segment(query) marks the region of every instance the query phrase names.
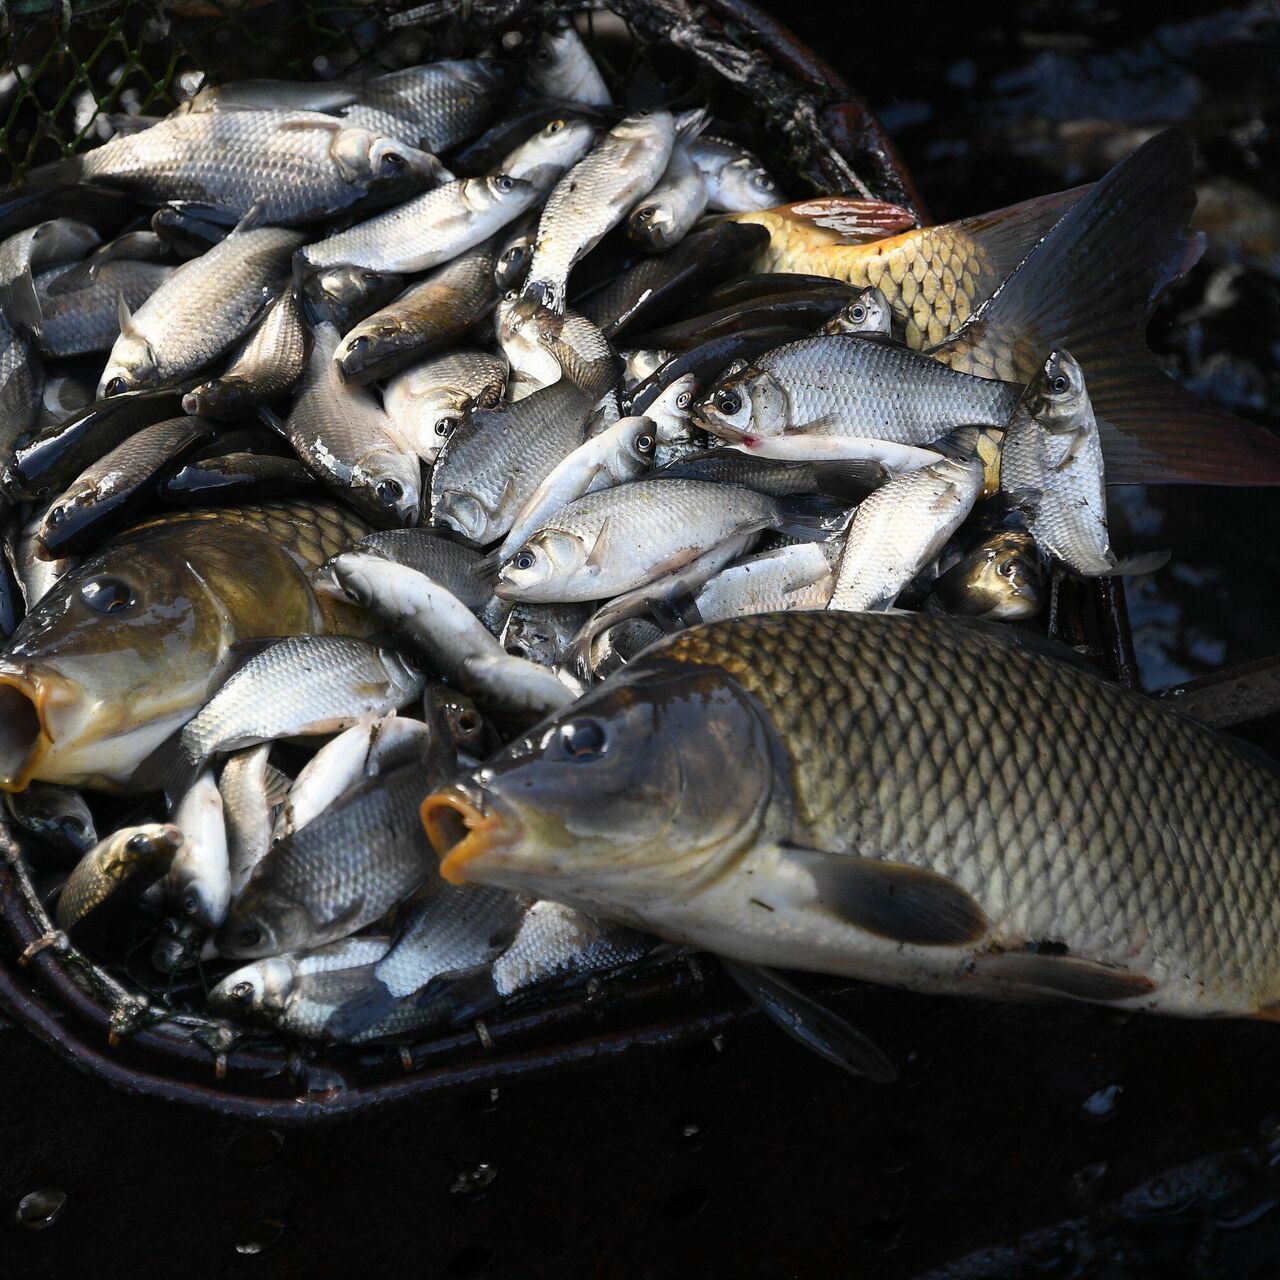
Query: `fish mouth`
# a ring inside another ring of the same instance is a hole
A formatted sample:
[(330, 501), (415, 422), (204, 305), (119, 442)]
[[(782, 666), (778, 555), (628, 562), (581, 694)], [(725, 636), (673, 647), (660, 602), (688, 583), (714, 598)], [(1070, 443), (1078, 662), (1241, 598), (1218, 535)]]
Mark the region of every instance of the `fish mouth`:
[(491, 810), (488, 814), (482, 806), (488, 803), (489, 797), (473, 796), (460, 785), (454, 784), (429, 796), (422, 802), (420, 813), (425, 832), (440, 861), (439, 874), (448, 884), (461, 885), (468, 881), (467, 871), (476, 861), (496, 851), (511, 848), (519, 838), (519, 823), (513, 816)]
[(16, 792), (24, 790), (32, 779), (39, 764), (55, 743), (50, 727), (50, 712), (73, 701), (76, 695), (70, 682), (54, 677), (34, 677), (23, 669), (0, 670), (0, 791)]

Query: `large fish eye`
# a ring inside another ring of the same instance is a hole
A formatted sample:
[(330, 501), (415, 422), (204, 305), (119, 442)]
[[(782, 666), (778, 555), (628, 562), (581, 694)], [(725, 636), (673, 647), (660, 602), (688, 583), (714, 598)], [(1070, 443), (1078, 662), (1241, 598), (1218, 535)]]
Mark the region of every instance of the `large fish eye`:
[(586, 761), (598, 758), (604, 753), (607, 745), (607, 734), (605, 728), (596, 720), (585, 719), (568, 722), (560, 728), (560, 740), (565, 753), (574, 760)]
[(253, 947), (259, 945), (262, 940), (262, 932), (260, 928), (250, 925), (240, 929), (238, 935), (238, 941), (242, 946)]
[(731, 415), (735, 414), (741, 409), (741, 399), (737, 394), (729, 391), (721, 391), (716, 393), (714, 400), (715, 404), (723, 413)]
[(384, 171), (393, 176), (398, 176), (406, 170), (407, 164), (405, 157), (393, 152), (387, 152), (382, 158), (381, 164)]
[(365, 284), (370, 287), (375, 287), (380, 286), (383, 282), (383, 277), (380, 273), (373, 271), (363, 271), (360, 276)]
[(551, 135), (557, 134), (565, 128), (565, 120), (557, 119), (548, 123), (546, 127), (546, 132)]
[(515, 567), (520, 570), (528, 570), (533, 568), (536, 562), (536, 558), (532, 552), (525, 550), (516, 555), (513, 562)]
[(103, 393), (105, 397), (109, 397), (124, 393), (129, 389), (126, 380), (120, 376), (115, 376), (106, 383)]
[(649, 434), (642, 434), (636, 438), (636, 447), (639, 452), (643, 454), (647, 454), (653, 450), (655, 446), (655, 441), (653, 436)]
[(50, 525), (55, 526), (59, 525), (66, 517), (67, 513), (65, 507), (59, 505), (52, 508), (47, 515), (47, 519)]
[(676, 407), (682, 410), (688, 408), (693, 398), (693, 393), (689, 391), (684, 391), (676, 398)]
[(513, 179), (505, 175), (501, 175), (494, 179), (494, 184), (498, 191), (505, 193), (513, 190), (514, 184)]
[(638, 210), (635, 215), (635, 220), (641, 223), (650, 221), (655, 215), (657, 211), (656, 206), (650, 205)]
[(1063, 374), (1060, 373), (1053, 377), (1050, 384), (1053, 392), (1060, 394), (1066, 392), (1069, 386), (1069, 379)]
[(444, 417), (437, 420), (434, 426), (435, 433), (442, 438), (447, 438), (452, 432), (457, 424), (457, 419), (450, 417)]
[(146, 835), (139, 833), (131, 837), (126, 843), (125, 847), (127, 851), (137, 854), (145, 853), (149, 847), (149, 841)]
[(850, 316), (853, 321), (857, 322), (861, 322), (865, 320), (867, 315), (866, 307), (860, 304), (850, 309)]
[(775, 189), (775, 184), (771, 176), (766, 173), (759, 172), (752, 175), (750, 181), (758, 190), (769, 192)]
[(514, 289), (508, 291), (504, 296), (504, 301), (509, 303), (517, 300), (519, 296), (519, 292)]
[(106, 575), (100, 575), (86, 580), (80, 587), (81, 598), (95, 611), (105, 614), (114, 614), (127, 610), (136, 602), (132, 588), (120, 579)]
[(181, 908), (184, 914), (193, 917), (199, 908), (199, 899), (194, 895), (188, 895), (181, 901)]
[(230, 989), (229, 994), (232, 999), (238, 1001), (247, 1001), (251, 999), (254, 993), (254, 984), (250, 981), (243, 981), (236, 984)]
[(403, 487), (400, 482), (392, 478), (380, 480), (374, 490), (376, 497), (383, 505), (392, 506), (402, 498), (404, 493)]

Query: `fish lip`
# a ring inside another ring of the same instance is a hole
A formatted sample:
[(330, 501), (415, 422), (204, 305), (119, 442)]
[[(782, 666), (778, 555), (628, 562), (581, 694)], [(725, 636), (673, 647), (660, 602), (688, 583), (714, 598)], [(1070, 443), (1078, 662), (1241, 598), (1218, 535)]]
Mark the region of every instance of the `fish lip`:
[[(425, 832), (440, 861), (439, 874), (448, 884), (459, 885), (467, 882), (466, 869), (477, 860), (500, 850), (509, 849), (519, 841), (522, 826), (504, 805), (500, 810), (492, 794), (455, 782), (427, 796), (421, 804), (420, 814)], [(458, 823), (466, 834), (458, 836)]]
[(55, 744), (49, 723), (49, 711), (74, 700), (78, 695), (74, 683), (54, 674), (34, 675), (28, 667), (6, 666), (0, 669), (0, 791), (17, 792), (26, 789), (42, 759)]

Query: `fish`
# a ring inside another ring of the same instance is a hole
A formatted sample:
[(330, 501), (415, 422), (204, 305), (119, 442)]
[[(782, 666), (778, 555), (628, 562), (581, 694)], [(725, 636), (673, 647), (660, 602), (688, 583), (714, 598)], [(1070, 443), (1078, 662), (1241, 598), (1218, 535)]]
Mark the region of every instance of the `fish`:
[(270, 846), (274, 811), (283, 800), (289, 781), (269, 764), (271, 743), (264, 743), (230, 754), (223, 766), (218, 781), (225, 822), (231, 896), (237, 896)]
[(182, 843), (174, 857), (165, 878), (165, 895), (182, 916), (206, 930), (217, 928), (225, 918), (231, 899), (230, 867), (223, 801), (211, 769), (204, 769), (193, 781), (173, 809), (172, 820), (182, 833)]
[(1190, 719), (1046, 651), (1046, 642), (1002, 626), (923, 615), (820, 611), (732, 620), (686, 631), (654, 647), (579, 702), (424, 801), (422, 817), (447, 879), (538, 895), (739, 961), (831, 973), (929, 992), (1015, 998), (1069, 998), (1181, 1016), (1277, 1016), (1279, 907), (1271, 888), (1280, 856), (1280, 772)]
[(165, 505), (180, 507), (205, 506), (243, 501), (256, 501), (311, 494), (320, 482), (297, 458), (245, 452), (236, 452), (213, 458), (200, 459), (187, 463), (162, 481), (156, 495)]
[(575, 604), (518, 604), (511, 607), (500, 636), (502, 647), (508, 653), (545, 666), (558, 666), (568, 661), (571, 655), (574, 640), (590, 613), (589, 606)]
[(52, 292), (50, 272), (35, 278), (35, 286), (40, 308), (39, 349), (43, 355), (56, 358), (109, 351), (120, 333), (118, 297), (130, 313), (136, 312), (175, 269), (171, 264), (126, 259), (105, 262), (89, 283), (73, 290)]
[(367, 518), (380, 525), (412, 523), (417, 519), (420, 499), (420, 469), (417, 457), (395, 432), (391, 421), (366, 388), (346, 385), (334, 360), (340, 338), (333, 325), (322, 323), (314, 327), (312, 348), (283, 430), (301, 461), (321, 479), (339, 490)]
[(779, 203), (780, 191), (776, 182), (759, 159), (747, 149), (722, 138), (704, 133), (688, 142), (690, 157), (703, 175), (708, 197), (708, 209), (732, 213), (771, 209)]
[(119, 319), (120, 334), (112, 347), (97, 390), (100, 396), (111, 396), (149, 384), (177, 381), (207, 366), (246, 332), (276, 294), (293, 252), (303, 239), (299, 232), (265, 227), (234, 233), (202, 255), (179, 266), (148, 298), (135, 315), (122, 306)]
[(410, 765), (362, 783), (299, 830), (272, 847), (253, 872), (216, 936), (219, 954), (230, 959), (256, 959), (344, 938), (378, 919), (434, 873), (431, 849), (415, 816), (424, 789), (419, 767)]
[(574, 265), (602, 239), (657, 182), (668, 163), (675, 138), (675, 121), (668, 111), (634, 113), (615, 125), (596, 147), (558, 182), (548, 198), (540, 218), (530, 268), (522, 293), (555, 311), (564, 311), (568, 277)]
[(637, 478), (651, 468), (657, 443), (656, 425), (645, 416), (622, 419), (585, 442), (566, 456), (546, 477), (523, 505), (501, 545), (494, 554), (497, 563), (509, 557), (549, 518), (568, 503), (581, 496)]
[[(588, 319), (571, 310), (557, 312), (532, 299), (522, 299), (510, 293), (500, 302), (497, 313), (497, 337), (510, 365), (509, 394), (513, 401), (566, 377), (595, 401), (606, 395), (616, 383), (621, 372), (620, 363), (606, 337)], [(522, 384), (519, 394), (513, 388)]]
[[(314, 594), (307, 574), (367, 530), (367, 526), (329, 504), (277, 502), (163, 516), (119, 535), (60, 579), (26, 617), (0, 652), (0, 791), (20, 791), (33, 779), (113, 791), (126, 790), (140, 763), (198, 710), (225, 676), (236, 644), (253, 638), (334, 630), (362, 634), (362, 615)], [(273, 584), (270, 594), (258, 590), (263, 581)]]
[(118, 903), (125, 892), (139, 892), (165, 874), (182, 842), (182, 832), (171, 823), (120, 827), (87, 852), (77, 864), (58, 895), (55, 913), (56, 926), (67, 934), (83, 929), (110, 904)]
[(359, 384), (386, 378), (455, 342), (487, 315), (498, 299), (494, 277), (494, 246), (491, 242), (453, 258), (384, 307), (354, 326), (342, 339), (333, 356), (344, 382)]
[(586, 420), (593, 407), (593, 400), (567, 377), (516, 402), (496, 409), (475, 412), (451, 434), (436, 459), (431, 478), (431, 516), (433, 523), (452, 529), (475, 542), (486, 545), (504, 536), (536, 488), (568, 454), (583, 443)]
[(587, 495), (564, 506), (506, 561), (499, 573), (496, 593), (505, 599), (552, 602), (599, 600), (626, 593), (719, 547), (726, 553), (722, 564), (733, 558), (736, 541), (770, 527), (807, 528), (810, 532), (830, 515), (831, 504), (817, 498), (778, 498), (741, 488), (692, 479), (649, 477)]
[(885, 296), (877, 287), (869, 287), (860, 291), (835, 315), (823, 326), (823, 332), (829, 334), (841, 334), (876, 335), (889, 339), (892, 335), (893, 312)]
[(505, 156), (497, 166), (497, 171), (518, 179), (528, 180), (544, 191), (548, 190), (564, 172), (583, 158), (592, 146), (595, 135), (594, 125), (582, 118), (567, 115), (554, 117)]
[(152, 483), (160, 471), (181, 461), (212, 436), (213, 424), (196, 417), (180, 417), (150, 425), (128, 437), (82, 473), (48, 508), (39, 526), (39, 555), (51, 560), (92, 551), (110, 533), (140, 517), (151, 493)]
[(301, 252), (303, 263), (314, 269), (346, 264), (379, 271), (401, 273), (422, 271), (441, 264), (480, 244), (527, 210), (538, 194), (532, 183), (502, 174), (453, 181), (409, 200), (356, 225), (306, 246)]
[(81, 181), (122, 191), (151, 206), (175, 202), (211, 221), (234, 225), (252, 213), (258, 222), (284, 228), (327, 220), (375, 201), (403, 198), (437, 181), (442, 170), (436, 157), (394, 138), (316, 111), (228, 110), (175, 114), (140, 132), (121, 135), (74, 158), (69, 168)]
[(1006, 530), (993, 535), (939, 575), (932, 587), (933, 595), (945, 611), (959, 615), (1004, 622), (1021, 621), (1034, 617), (1042, 611), (1045, 598), (1045, 585), (1040, 556), (1030, 534)]
[(70, 860), (73, 864), (98, 843), (94, 818), (84, 798), (75, 789), (51, 784), (34, 783), (21, 793), (5, 793), (4, 800), (6, 812), (16, 825), (62, 861)]
[(495, 284), (501, 294), (517, 292), (527, 276), (537, 224), (535, 216), (527, 216), (507, 228), (497, 252), (494, 273)]
[(364, 717), (386, 715), (420, 696), (425, 677), (410, 657), (355, 637), (302, 634), (286, 637), (249, 658), (182, 729), (180, 745), (189, 763), (196, 767), (212, 756), (283, 737), (332, 734), (347, 728)]
[(456, 773), (456, 751), (450, 738), (437, 727), (391, 712), (378, 718), (364, 717), (323, 745), (298, 774), (284, 799), (269, 835), (269, 843), (275, 843), (303, 827), (366, 778), (373, 777), (413, 762), (423, 766), (423, 779), (442, 780)]
[(906, 347), (856, 335), (823, 335), (786, 344), (757, 357), (751, 365), (722, 379), (696, 407), (693, 415), (700, 426), (723, 439), (734, 441), (776, 436), (789, 432), (866, 437), (899, 444), (928, 445), (958, 427), (974, 425), (1005, 426), (1022, 393), (1022, 386), (958, 373)]
[(471, 410), (495, 408), (501, 403), (507, 380), (508, 364), (504, 355), (457, 347), (432, 357), (393, 377), (383, 390), (383, 406), (400, 437), (410, 442), (421, 460), (433, 462), (446, 441)]
[(1104, 463), (1096, 421), (1082, 369), (1067, 351), (1052, 351), (1025, 392), (1018, 413), (1006, 433), (1001, 456), (1001, 484), (1027, 513), (1028, 526), (1041, 553), (1083, 576), (1104, 576), (1145, 571), (1164, 562), (1168, 556), (1130, 558), (1122, 563), (1111, 549), (1107, 526)]
[(839, 543), (798, 542), (756, 553), (726, 567), (707, 580), (690, 600), (688, 612), (680, 611), (681, 620), (690, 623), (710, 622), (748, 615), (793, 610), (826, 608), (835, 586), (834, 562), (838, 557)]
[(702, 171), (694, 161), (685, 140), (686, 135), (682, 135), (674, 145), (666, 169), (658, 183), (632, 211), (627, 220), (627, 235), (648, 252), (658, 254), (668, 251), (689, 234), (708, 206), (708, 187)]
[(543, 714), (572, 700), (574, 693), (549, 670), (505, 652), (498, 641), (463, 603), (437, 583), (410, 568), (364, 553), (346, 553), (335, 558), (331, 565), (334, 585), (320, 584), (320, 589), (335, 592), (356, 605), (371, 610), (420, 651), (435, 670), (469, 694), (511, 714)]
[(395, 273), (377, 271), (348, 264), (339, 264), (303, 274), (300, 289), (305, 313), (313, 324), (327, 322), (343, 333), (402, 293), (405, 285), (405, 277)]
[(961, 454), (892, 479), (859, 505), (848, 531), (828, 608), (835, 610), (866, 610), (891, 608), (903, 588), (937, 556), (974, 507), (983, 486), (984, 468), (976, 456)]
[(292, 288), (286, 288), (276, 298), (230, 361), (225, 372), (213, 379), (197, 386), (183, 396), (183, 408), (186, 413), (225, 420), (239, 418), (259, 404), (269, 403), (290, 391), (300, 378), (306, 365), (306, 333), (296, 293)]
[(563, 22), (555, 26), (542, 28), (537, 34), (526, 74), (527, 83), (535, 93), (544, 97), (564, 98), (573, 102), (605, 107), (612, 104), (611, 94), (593, 59), (570, 22)]

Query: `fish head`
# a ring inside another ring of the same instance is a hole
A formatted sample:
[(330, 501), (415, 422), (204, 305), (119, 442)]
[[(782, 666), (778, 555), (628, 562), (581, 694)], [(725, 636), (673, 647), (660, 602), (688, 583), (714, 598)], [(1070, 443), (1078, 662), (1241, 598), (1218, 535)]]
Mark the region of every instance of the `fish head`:
[(683, 228), (677, 216), (677, 212), (671, 201), (660, 197), (656, 199), (650, 198), (634, 209), (628, 218), (628, 233), (635, 242), (655, 253), (665, 252), (681, 238)]
[[(113, 789), (123, 788), (140, 762), (198, 709), (222, 674), (230, 646), (238, 639), (311, 630), (317, 607), (297, 565), (282, 548), (243, 526), (220, 526), (203, 519), (162, 522), (121, 536), (61, 578), (17, 628), (0, 654), (0, 790), (17, 791), (38, 780)], [(274, 583), (274, 592), (262, 592), (263, 582)]]
[(753, 157), (743, 156), (732, 161), (721, 170), (720, 183), (726, 204), (741, 211), (763, 211), (777, 206), (782, 198), (776, 181)]
[(502, 173), (465, 180), (463, 190), (463, 202), (477, 214), (494, 207), (505, 207), (511, 210), (511, 217), (515, 216), (531, 203), (536, 193), (535, 185), (527, 180)]
[[(495, 263), (495, 282), (498, 289), (511, 294), (513, 299), (517, 296), (516, 291), (527, 274), (532, 256), (532, 238), (528, 236), (521, 236), (504, 248)], [(502, 308), (504, 299), (497, 304)]]
[(578, 535), (555, 529), (544, 529), (533, 536), (502, 565), (494, 590), (499, 597), (539, 602), (556, 601), (561, 584), (582, 570), (587, 562), (590, 549)]
[(371, 518), (383, 525), (405, 526), (416, 523), (421, 503), (421, 473), (417, 457), (403, 450), (376, 446), (361, 458), (352, 471), (352, 496)]
[(113, 396), (142, 387), (159, 379), (155, 356), (150, 343), (137, 332), (122, 332), (114, 344), (98, 385), (97, 394), (99, 399)]
[(371, 189), (404, 183), (434, 181), (440, 170), (439, 162), (434, 156), (370, 129), (358, 126), (350, 126), (336, 130), (329, 149), (330, 156), (343, 180), (352, 185)]
[(789, 404), (785, 391), (769, 372), (748, 366), (723, 378), (711, 393), (698, 404), (694, 412), (695, 421), (713, 434), (733, 442), (756, 437), (781, 435), (789, 422)]
[(595, 132), (594, 126), (584, 119), (572, 115), (553, 118), (535, 135), (540, 163), (557, 165), (564, 169), (571, 167), (588, 152), (594, 140)]
[(621, 460), (617, 469), (630, 478), (641, 474), (652, 467), (658, 442), (658, 432), (656, 424), (647, 415), (623, 420), (619, 425), (620, 447)]
[(96, 855), (100, 872), (104, 878), (121, 884), (143, 870), (157, 871), (168, 867), (183, 841), (182, 833), (174, 824), (145, 824), (123, 828), (109, 836), (100, 846)]
[(835, 316), (824, 327), (825, 332), (834, 334), (843, 333), (890, 335), (892, 319), (891, 309), (885, 296), (879, 288), (872, 286), (862, 290)]
[(455, 60), (446, 64), (434, 64), (446, 70), (451, 83), (451, 90), (456, 96), (468, 92), (479, 97), (485, 97), (508, 88), (513, 80), (513, 71), (509, 65), (494, 58), (479, 58)]
[(1021, 406), (1050, 434), (1068, 433), (1077, 430), (1091, 410), (1083, 372), (1078, 363), (1064, 349), (1051, 352), (1022, 395)]
[(215, 938), (219, 955), (234, 959), (262, 959), (307, 946), (316, 930), (316, 923), (303, 904), (288, 899), (253, 877), (234, 901)]
[(759, 837), (774, 787), (774, 744), (758, 703), (724, 669), (662, 658), (661, 650), (620, 673), (477, 768), (429, 796), (422, 805), (422, 819), (447, 881), (492, 883), (615, 915), (643, 918), (644, 902), (656, 893), (679, 892), (680, 881), (705, 880)]
[(344, 332), (358, 319), (399, 294), (403, 286), (402, 276), (353, 265), (337, 265), (305, 273), (302, 282), (304, 305), (314, 321), (331, 323)]
[(450, 489), (440, 493), (433, 506), (432, 519), (435, 524), (452, 529), (476, 543), (486, 543), (494, 540), (489, 534), (491, 522), (491, 514), (476, 496), (461, 490)]
[(684, 442), (690, 438), (692, 415), (700, 387), (699, 379), (695, 373), (688, 372), (673, 380), (644, 410), (644, 415), (653, 421), (657, 428), (659, 444), (668, 445)]
[(296, 974), (291, 963), (283, 957), (273, 956), (243, 967), (228, 975), (211, 990), (209, 1000), (212, 1007), (230, 1015), (267, 1017), (283, 1013), (296, 981)]
[(675, 136), (675, 122), (672, 114), (664, 110), (641, 110), (627, 116), (610, 130), (609, 137), (638, 144), (658, 146), (668, 148), (673, 145)]

